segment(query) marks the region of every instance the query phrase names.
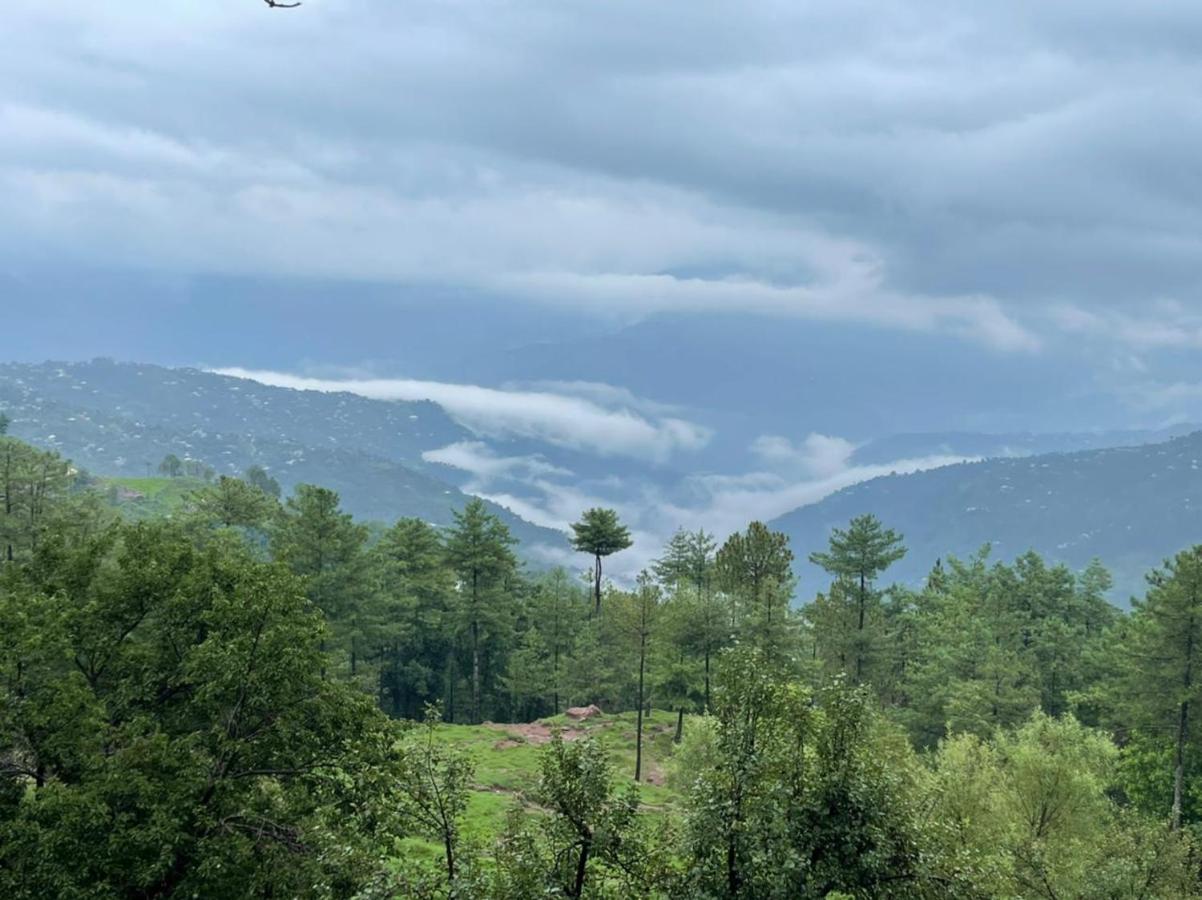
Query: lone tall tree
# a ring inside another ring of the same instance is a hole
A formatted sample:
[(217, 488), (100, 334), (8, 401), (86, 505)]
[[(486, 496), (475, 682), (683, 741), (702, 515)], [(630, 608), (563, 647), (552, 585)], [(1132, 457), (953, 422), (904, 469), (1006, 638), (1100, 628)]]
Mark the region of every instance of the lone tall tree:
[(809, 558), (812, 563), (821, 567), (833, 576), (839, 589), (853, 597), (855, 630), (853, 641), (853, 675), (858, 683), (864, 679), (866, 662), (870, 654), (868, 626), (880, 598), (873, 588), (873, 583), (882, 572), (906, 554), (901, 535), (885, 527), (871, 513), (853, 518), (846, 530), (834, 529), (829, 540), (829, 552), (813, 552)]
[(600, 611), (602, 574), (602, 559), (631, 546), (632, 540), (628, 529), (620, 523), (616, 511), (604, 508), (593, 508), (586, 511), (579, 522), (571, 524), (573, 535), (570, 540), (575, 551), (592, 554), (595, 560), (594, 575), (594, 615)]

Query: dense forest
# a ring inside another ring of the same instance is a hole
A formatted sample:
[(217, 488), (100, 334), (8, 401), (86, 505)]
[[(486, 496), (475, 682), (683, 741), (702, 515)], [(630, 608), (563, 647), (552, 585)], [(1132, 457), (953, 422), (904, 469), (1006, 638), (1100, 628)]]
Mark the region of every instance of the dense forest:
[[(631, 542), (613, 510), (583, 510), (570, 541), (587, 573), (527, 571), (507, 525), (480, 501), (469, 502), (446, 527), (406, 518), (384, 527), (354, 520), (332, 490), (300, 483), (287, 497), (263, 469), (219, 478), (204, 469), (177, 512), (147, 521), (123, 521), (90, 476), (55, 454), (0, 435), (0, 896), (19, 898), (285, 897), (688, 898), (920, 897), (1161, 898), (1202, 896), (1202, 742), (1196, 722), (1202, 697), (1202, 548), (1185, 549), (1148, 576), (1146, 595), (1125, 612), (1105, 600), (1111, 579), (1101, 562), (1075, 572), (1030, 553), (996, 562), (986, 553), (933, 560), (921, 590), (891, 584), (888, 570), (906, 555), (905, 539), (864, 510), (830, 533), (827, 545), (800, 548), (758, 521), (722, 540), (701, 530), (679, 531), (632, 586), (605, 581), (604, 562)], [(476, 761), (446, 734), (464, 724), (531, 721), (589, 705), (634, 715), (634, 769), (620, 768), (597, 740), (555, 737), (539, 748), (528, 788), (493, 834), (472, 827), (466, 815)], [(669, 814), (645, 802), (644, 716), (670, 711), (674, 802)], [(795, 582), (795, 552), (826, 573), (821, 585)], [(166, 458), (163, 475), (182, 475), (186, 460)]]

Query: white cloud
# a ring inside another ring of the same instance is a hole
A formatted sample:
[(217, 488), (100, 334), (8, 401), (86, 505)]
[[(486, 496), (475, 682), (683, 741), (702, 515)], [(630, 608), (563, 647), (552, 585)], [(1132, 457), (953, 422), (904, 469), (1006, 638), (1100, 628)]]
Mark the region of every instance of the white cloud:
[[(800, 448), (776, 438), (756, 443), (782, 470), (688, 477), (678, 489), (667, 489), (644, 482), (590, 483), (587, 488), (537, 476), (524, 479), (505, 490), (489, 490), (483, 484), (475, 492), (540, 525), (566, 531), (582, 510), (596, 505), (614, 508), (633, 531), (634, 546), (615, 557), (606, 568), (611, 576), (628, 583), (660, 554), (666, 541), (677, 528), (705, 528), (721, 540), (755, 520), (767, 521), (824, 498), (851, 485), (885, 475), (910, 473), (975, 460), (963, 456), (937, 455), (906, 459), (876, 465), (848, 466), (850, 443), (830, 436), (812, 435)], [(560, 548), (550, 548), (548, 559), (571, 565), (573, 557)], [(793, 548), (798, 554), (814, 548)]]
[(818, 502), (833, 493), (854, 484), (894, 473), (903, 474), (971, 461), (967, 457), (937, 455), (910, 459), (900, 459), (889, 463), (847, 467), (823, 476), (792, 478), (773, 473), (753, 473), (733, 479), (723, 477), (703, 476), (691, 480), (698, 499), (695, 504), (666, 507), (664, 514), (689, 527), (703, 525), (721, 536), (742, 528), (751, 520), (770, 520), (802, 506)]
[(422, 454), (424, 460), (453, 467), (472, 474), (482, 480), (505, 478), (524, 478), (534, 476), (568, 476), (572, 474), (570, 470), (552, 464), (537, 455), (500, 456), (490, 447), (482, 441), (464, 441), (454, 443), (438, 449), (426, 451)]
[(1171, 349), (1202, 349), (1202, 312), (1189, 309), (1178, 301), (1164, 300), (1148, 304), (1141, 316), (1114, 310), (1091, 311), (1075, 305), (1061, 305), (1052, 310), (1051, 317), (1056, 324), (1069, 333), (1100, 338), (1140, 350)]
[(380, 400), (430, 400), (439, 404), (456, 420), (481, 436), (500, 438), (526, 438), (601, 456), (618, 456), (662, 463), (678, 452), (700, 450), (712, 437), (708, 428), (676, 417), (653, 418), (622, 407), (608, 408), (590, 400), (546, 391), (504, 390), (473, 385), (403, 379), (319, 379), (278, 372), (227, 368), (214, 370), (222, 374), (287, 388), (333, 392), (344, 391)]
[(799, 446), (783, 436), (762, 435), (753, 442), (750, 449), (754, 456), (775, 469), (798, 469), (814, 477), (829, 477), (845, 469), (856, 449), (855, 444), (843, 438), (811, 433)]

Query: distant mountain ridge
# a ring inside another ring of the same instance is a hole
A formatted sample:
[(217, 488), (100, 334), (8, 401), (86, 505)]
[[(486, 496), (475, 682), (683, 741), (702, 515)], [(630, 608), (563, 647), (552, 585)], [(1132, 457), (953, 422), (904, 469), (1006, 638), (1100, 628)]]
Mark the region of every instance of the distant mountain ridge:
[(968, 555), (989, 543), (996, 559), (1011, 559), (1029, 548), (1078, 570), (1099, 557), (1115, 575), (1114, 599), (1121, 601), (1143, 593), (1143, 574), (1177, 551), (1202, 540), (1202, 431), (1148, 445), (984, 460), (902, 475), (888, 475), (854, 485), (775, 519), (771, 526), (787, 533), (799, 561), (796, 569), (802, 581), (799, 595), (805, 598), (824, 586), (828, 578), (805, 560), (811, 551), (825, 547), (832, 528), (844, 526), (854, 516), (870, 512), (904, 535), (909, 554), (888, 571), (888, 578), (918, 585), (939, 557)]
[(1105, 430), (1093, 432), (1034, 433), (1030, 432), (986, 433), (964, 431), (897, 434), (871, 440), (859, 446), (853, 455), (852, 462), (859, 465), (878, 465), (901, 459), (910, 459), (936, 455), (970, 458), (1021, 457), (1033, 455), (1135, 446), (1162, 442), (1198, 431), (1200, 426), (1195, 423), (1183, 423), (1158, 429)]
[[(412, 515), (437, 524), (450, 524), (452, 509), (462, 506), (467, 496), (435, 475), (436, 468), (423, 462), (421, 453), (470, 436), (435, 403), (374, 401), (347, 393), (296, 391), (196, 370), (97, 360), (85, 363), (0, 364), (0, 406), (12, 419), (11, 433), (37, 445), (52, 448), (99, 475), (149, 475), (167, 453), (201, 460), (221, 474), (240, 474), (253, 464), (264, 466), (287, 490), (298, 483), (316, 483), (338, 491), (346, 508), (361, 518), (384, 521)], [(499, 506), (492, 506), (524, 544), (566, 545), (562, 533), (531, 524)]]

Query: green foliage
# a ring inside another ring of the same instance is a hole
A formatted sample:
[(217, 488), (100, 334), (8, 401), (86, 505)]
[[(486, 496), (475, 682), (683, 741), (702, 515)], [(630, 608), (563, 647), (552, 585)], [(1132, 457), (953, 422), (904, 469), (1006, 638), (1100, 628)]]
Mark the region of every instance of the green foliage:
[(565, 896), (575, 898), (585, 897), (584, 890), (589, 879), (621, 877), (625, 874), (621, 862), (632, 855), (627, 840), (638, 805), (638, 794), (631, 789), (615, 796), (612, 769), (605, 753), (596, 742), (588, 739), (568, 743), (557, 735), (542, 753), (538, 795), (540, 800), (553, 814), (546, 830), (552, 858), (558, 861), (552, 872), (553, 882)]
[(873, 588), (878, 576), (906, 554), (900, 535), (886, 528), (871, 514), (853, 518), (847, 530), (834, 529), (830, 535), (828, 551), (811, 553), (809, 559), (834, 577), (834, 581), (827, 595), (820, 595), (808, 612), (815, 631), (815, 640), (822, 649), (822, 660), (828, 671), (847, 673), (857, 684), (873, 680), (879, 685), (889, 677), (887, 652), (890, 648), (886, 613), (881, 594)]
[(893, 737), (874, 716), (866, 695), (837, 684), (815, 696), (795, 682), (774, 677), (760, 652), (741, 650), (728, 653), (715, 703), (717, 739), (705, 754), (714, 762), (698, 773), (689, 800), (688, 851), (691, 858), (690, 887), (698, 896), (764, 898), (826, 897), (835, 890), (858, 896), (938, 896), (943, 879), (924, 850), (914, 793), (919, 769), (907, 746)]
[(473, 498), (461, 512), (455, 512), (455, 526), (447, 533), (446, 550), (448, 561), (460, 581), (452, 614), (457, 638), (467, 646), (470, 669), (471, 699), (471, 722), (482, 722), (484, 668), (490, 661), (502, 670), (500, 657), (505, 638), (511, 633), (514, 611), (509, 590), (517, 575), (517, 562), (510, 548), (515, 542), (505, 525), (488, 511), (480, 500)]
[(1106, 734), (1082, 726), (1071, 717), (1057, 719), (1038, 712), (1018, 729), (1001, 731), (987, 740), (963, 733), (941, 743), (934, 757), (930, 787), (931, 811), (943, 849), (963, 872), (969, 874), (976, 889), (990, 896), (1071, 897), (1090, 898), (1153, 896), (1165, 898), (1197, 895), (1190, 859), (1193, 852), (1190, 842), (1172, 834), (1162, 820), (1145, 819), (1114, 804), (1109, 793), (1114, 781), (1117, 750)]
[(751, 522), (745, 532), (732, 534), (717, 553), (715, 562), (717, 578), (729, 601), (731, 626), (748, 642), (761, 649), (769, 661), (776, 665), (789, 658), (792, 653), (797, 622), (790, 614), (789, 602), (793, 594), (794, 582), (791, 567), (793, 558), (786, 535), (770, 530), (760, 522)]
[(1186, 789), (1188, 749), (1196, 740), (1191, 714), (1196, 717), (1202, 702), (1202, 545), (1182, 552), (1149, 576), (1150, 591), (1143, 602), (1137, 602), (1120, 645), (1124, 667), (1117, 681), (1122, 721), (1153, 734), (1169, 734), (1173, 749), (1173, 792), (1169, 814), (1175, 829), (1182, 824)]
[(294, 577), (277, 565), (254, 561), (238, 542), (219, 541), (199, 550), (179, 531), (165, 526), (113, 526), (85, 540), (43, 546), (31, 565), (0, 586), (4, 678), (0, 691), (0, 752), (6, 801), (0, 811), (0, 893), (10, 897), (250, 896), (278, 890), (305, 896), (347, 896), (378, 867), (381, 850), (373, 831), (391, 814), (388, 722), (355, 692), (319, 678), (323, 624)]
[(615, 510), (603, 508), (591, 508), (583, 513), (580, 521), (571, 524), (572, 535), (570, 539), (573, 549), (594, 556), (594, 591), (595, 613), (600, 611), (602, 580), (602, 559), (631, 546), (632, 540), (629, 531), (619, 520)]
[[(70, 463), (0, 437), (0, 539), (0, 895), (90, 897), (628, 898), (985, 897), (1199, 897), (1195, 833), (1199, 812), (1196, 651), (1202, 643), (1202, 550), (1185, 551), (1151, 576), (1148, 597), (1126, 617), (1105, 603), (1109, 575), (1096, 563), (1077, 575), (1028, 553), (1010, 565), (990, 564), (986, 554), (935, 565), (922, 591), (877, 584), (901, 552), (899, 538), (870, 518), (857, 519), (820, 555), (834, 582), (801, 616), (789, 610), (792, 556), (785, 537), (755, 523), (718, 550), (705, 532), (679, 532), (633, 592), (608, 586), (604, 613), (562, 569), (531, 579), (519, 569), (509, 529), (481, 502), (469, 503), (447, 531), (413, 518), (373, 531), (354, 521), (331, 490), (301, 484), (284, 505), (250, 481), (189, 476), (122, 482), (157, 503), (165, 521), (118, 524)], [(606, 713), (581, 724), (557, 715), (529, 725), (449, 724), (527, 720), (596, 701)]]
[(270, 497), (243, 480), (222, 475), (214, 485), (208, 485), (188, 495), (185, 515), (194, 523), (202, 527), (237, 528), (251, 530), (262, 530), (277, 516), (278, 504)]
[(281, 496), (282, 490), (279, 482), (266, 471), (261, 465), (254, 464), (247, 469), (244, 476), (246, 482), (261, 491), (265, 494), (278, 500)]
[(73, 514), (79, 511), (68, 504), (68, 495), (74, 483), (75, 473), (70, 464), (54, 453), (40, 451), (14, 438), (0, 436), (0, 563), (25, 559), (34, 553), (46, 535), (54, 531), (67, 531), (75, 527), (90, 527), (90, 517), (79, 519)]
[(473, 766), (463, 751), (438, 742), (435, 735), (441, 715), (437, 707), (428, 707), (425, 723), (419, 731), (408, 735), (401, 745), (400, 752), (405, 761), (398, 786), (402, 821), (409, 824), (422, 835), (438, 842), (443, 850), (447, 882), (453, 889), (457, 880), (457, 858), (460, 842), (460, 821), (467, 807)]
[(169, 453), (163, 458), (158, 467), (159, 474), (171, 478), (181, 477), (184, 473), (184, 467), (183, 463), (179, 457), (173, 453)]

